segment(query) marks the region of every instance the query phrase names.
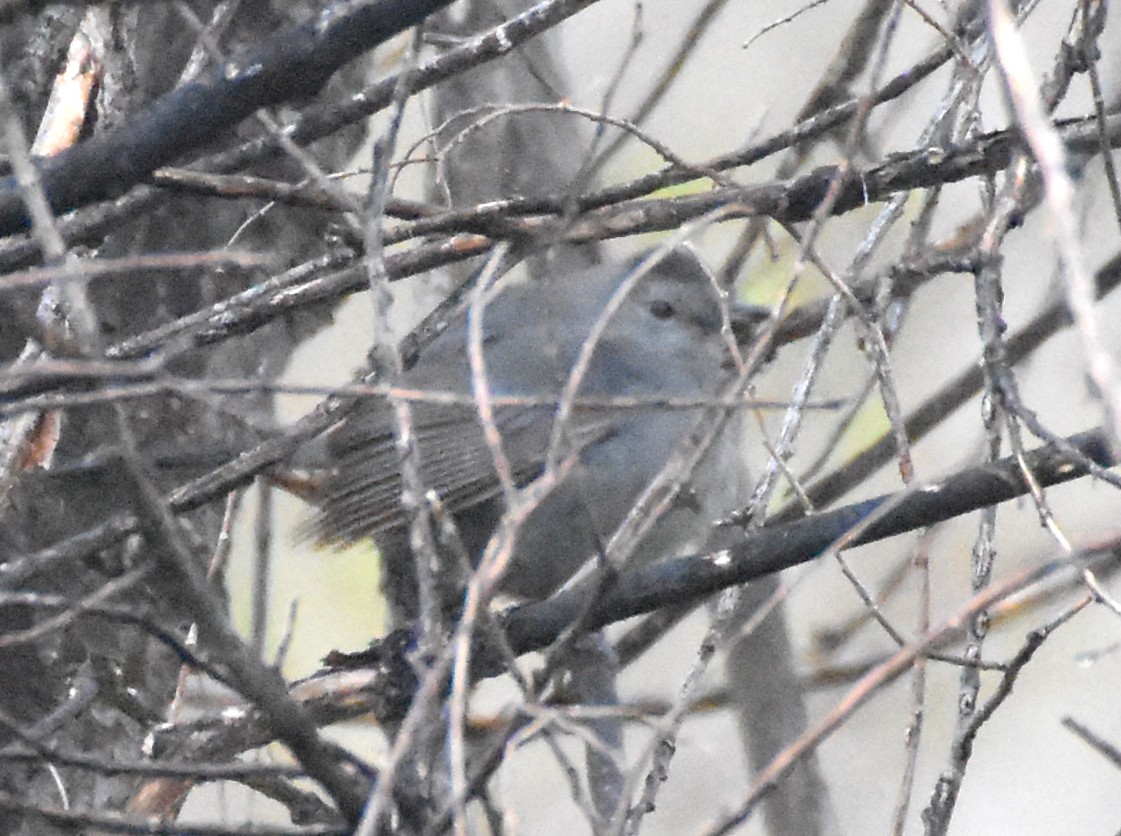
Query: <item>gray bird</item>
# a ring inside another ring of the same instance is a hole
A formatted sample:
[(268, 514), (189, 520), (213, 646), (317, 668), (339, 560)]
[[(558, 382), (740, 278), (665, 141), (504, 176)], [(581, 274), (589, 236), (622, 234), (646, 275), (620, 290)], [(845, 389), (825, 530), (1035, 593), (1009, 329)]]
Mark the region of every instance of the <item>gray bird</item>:
[[(728, 313), (735, 322), (759, 321), (761, 311), (724, 303), (711, 276), (689, 251), (676, 249), (640, 278), (608, 321), (591, 354), (565, 426), (557, 431), (557, 404), (593, 328), (613, 294), (639, 262), (603, 265), (561, 276), (509, 285), (485, 306), (483, 352), (491, 396), (529, 396), (538, 404), (495, 406), (495, 423), (516, 484), (523, 487), (542, 474), (547, 463), (576, 457), (565, 477), (534, 509), (517, 531), (515, 549), (499, 589), (521, 598), (542, 599), (560, 587), (601, 550), (648, 483), (657, 475), (683, 436), (698, 426), (704, 407), (681, 408), (680, 400), (713, 398), (728, 379), (733, 357), (722, 329)], [(415, 615), (415, 570), (411, 567), (393, 410), (383, 399), (369, 399), (320, 440), (330, 465), (311, 530), (320, 542), (349, 542), (372, 535), (382, 551), (388, 596), (400, 616)], [(503, 492), (476, 405), (417, 401), (411, 405), (418, 467), (424, 487), (435, 491), (455, 519), (466, 554), (477, 560), (504, 512)], [(636, 552), (643, 559), (657, 559), (701, 544), (713, 521), (735, 508), (745, 484), (741, 409), (730, 419), (677, 501), (658, 521)], [(423, 351), (417, 364), (393, 382), (404, 388), (471, 395), (467, 316), (461, 316)], [(632, 398), (644, 406), (604, 405), (606, 399)], [(650, 403), (658, 398), (679, 400), (676, 408)]]

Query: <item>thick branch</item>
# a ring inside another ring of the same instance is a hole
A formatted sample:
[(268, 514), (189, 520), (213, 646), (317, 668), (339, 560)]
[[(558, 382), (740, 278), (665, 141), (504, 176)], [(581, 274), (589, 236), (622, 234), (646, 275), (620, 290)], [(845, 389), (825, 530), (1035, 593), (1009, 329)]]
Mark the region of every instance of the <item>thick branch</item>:
[[(127, 123), (39, 163), (41, 180), (53, 211), (63, 212), (96, 200), (114, 198), (145, 179), (151, 172), (212, 141), (261, 108), (315, 95), (342, 65), (417, 23), (436, 10), (450, 4), (451, 0), (376, 0), (329, 14), (282, 32), (260, 48), (214, 68), (207, 78), (181, 85), (129, 119)], [(13, 175), (0, 180), (0, 230), (11, 232), (27, 227), (28, 219), (19, 185)]]
[[(742, 583), (813, 560), (854, 528), (865, 526), (846, 545), (860, 545), (922, 528), (1029, 493), (1017, 457), (1009, 457), (998, 462), (965, 470), (937, 484), (874, 498), (783, 525), (768, 526), (714, 554), (676, 558), (624, 573), (593, 607), (585, 622), (590, 630), (646, 612), (700, 598), (727, 587)], [(588, 607), (588, 597), (595, 584), (584, 583), (547, 599), (512, 610), (504, 621), (512, 647), (519, 653), (540, 649), (554, 641), (563, 629)], [(1090, 470), (1087, 460), (1105, 468), (1116, 464), (1100, 429), (1068, 437), (1068, 441), (1082, 456), (1069, 455), (1056, 444), (1044, 446), (1026, 456), (1027, 466), (1040, 486), (1054, 485), (1086, 475)]]

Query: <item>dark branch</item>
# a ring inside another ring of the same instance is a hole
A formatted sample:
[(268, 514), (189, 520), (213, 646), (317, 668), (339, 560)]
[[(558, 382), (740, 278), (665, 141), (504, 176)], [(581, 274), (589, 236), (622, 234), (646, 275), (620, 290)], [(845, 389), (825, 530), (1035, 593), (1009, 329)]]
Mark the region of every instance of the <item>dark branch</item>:
[[(847, 544), (861, 545), (931, 525), (1029, 493), (1015, 456), (994, 463), (965, 470), (936, 485), (886, 495), (782, 525), (768, 526), (714, 554), (676, 558), (626, 572), (592, 608), (586, 623), (591, 630), (639, 614), (701, 598), (726, 587), (740, 584), (810, 561), (855, 528), (874, 520)], [(516, 608), (503, 619), (514, 651), (522, 653), (548, 646), (588, 605), (589, 584), (582, 584), (542, 601)], [(1068, 455), (1056, 444), (1044, 446), (1027, 455), (1027, 466), (1041, 486), (1059, 484), (1088, 474), (1087, 460), (1106, 468), (1117, 463), (1101, 430), (1071, 436), (1067, 440), (1082, 456)]]
[[(338, 69), (356, 57), (419, 22), (433, 12), (449, 4), (452, 0), (373, 0), (334, 14), (329, 13), (282, 32), (258, 49), (223, 63), (202, 80), (190, 82), (168, 93), (118, 127), (39, 163), (43, 186), (53, 210), (58, 214), (93, 201), (116, 197), (142, 181), (158, 167), (174, 161), (224, 134), (258, 109), (315, 95)], [(13, 176), (0, 180), (0, 230), (9, 234), (29, 224), (20, 186)]]

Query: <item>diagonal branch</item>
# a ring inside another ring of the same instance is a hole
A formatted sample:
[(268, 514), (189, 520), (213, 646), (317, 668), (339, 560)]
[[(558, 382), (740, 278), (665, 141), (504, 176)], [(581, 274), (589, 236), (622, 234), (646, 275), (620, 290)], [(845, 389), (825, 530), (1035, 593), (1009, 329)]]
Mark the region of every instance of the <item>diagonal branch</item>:
[[(931, 525), (1026, 494), (1029, 489), (1016, 456), (998, 462), (964, 470), (942, 482), (874, 498), (783, 525), (768, 526), (712, 554), (671, 559), (624, 573), (588, 614), (586, 623), (591, 630), (646, 612), (692, 600), (697, 600), (722, 589), (811, 561), (844, 537), (846, 547), (865, 544)], [(574, 618), (588, 609), (587, 596), (595, 587), (594, 578), (542, 601), (513, 609), (504, 620), (513, 649), (525, 653), (549, 645)], [(1069, 437), (1065, 441), (1079, 453), (1070, 455), (1065, 444), (1048, 444), (1026, 455), (1026, 464), (1040, 486), (1054, 485), (1084, 476), (1091, 470), (1088, 461), (1105, 468), (1116, 464), (1100, 429)]]
[[(38, 163), (42, 182), (52, 209), (58, 214), (96, 200), (117, 197), (157, 169), (214, 140), (259, 109), (315, 95), (338, 69), (356, 57), (419, 22), (452, 0), (374, 0), (321, 16), (281, 32), (258, 49), (214, 68), (208, 77), (181, 85), (129, 119), (127, 123)], [(0, 230), (9, 231), (27, 227), (28, 217), (15, 177), (0, 179)]]

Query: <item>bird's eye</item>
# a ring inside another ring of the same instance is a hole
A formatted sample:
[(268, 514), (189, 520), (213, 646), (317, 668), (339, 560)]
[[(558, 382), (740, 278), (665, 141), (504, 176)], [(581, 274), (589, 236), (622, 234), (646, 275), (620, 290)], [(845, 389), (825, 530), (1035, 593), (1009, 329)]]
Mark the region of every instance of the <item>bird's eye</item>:
[(672, 304), (664, 300), (660, 300), (651, 301), (650, 308), (651, 314), (658, 319), (668, 319), (674, 315), (675, 310)]

